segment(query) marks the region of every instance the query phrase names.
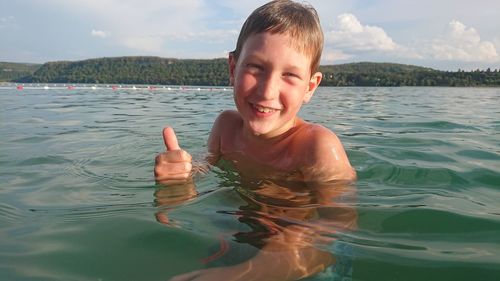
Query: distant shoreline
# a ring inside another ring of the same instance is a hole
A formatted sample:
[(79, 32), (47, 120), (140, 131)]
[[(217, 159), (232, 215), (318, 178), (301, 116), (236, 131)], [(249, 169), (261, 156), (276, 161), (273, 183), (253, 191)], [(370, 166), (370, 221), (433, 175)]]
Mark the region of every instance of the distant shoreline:
[[(64, 61), (50, 62), (43, 64), (17, 63), (0, 62), (0, 81), (22, 83), (110, 84), (121, 85), (160, 85), (181, 86), (185, 85), (198, 86), (229, 86), (227, 58), (213, 59), (179, 59), (141, 56), (139, 57), (121, 57), (101, 58), (78, 61)], [(335, 65), (321, 65), (320, 70), (323, 74), (322, 86), (368, 86), (372, 87), (425, 86), (464, 87), (500, 87), (500, 69), (465, 71), (461, 70), (453, 72), (411, 65), (387, 63), (360, 62)]]
[(123, 84), (118, 85), (110, 84), (97, 84), (61, 83), (57, 84), (51, 83), (26, 83), (4, 82), (0, 82), (0, 89), (27, 90), (104, 90), (111, 90), (115, 91), (124, 90), (151, 91), (232, 91), (232, 87), (228, 86), (207, 86), (179, 85), (157, 85), (135, 84)]
[[(39, 90), (70, 90), (87, 90), (126, 91), (135, 91), (142, 92), (146, 91), (151, 92), (225, 92), (232, 93), (232, 86), (213, 86), (191, 85), (159, 85), (137, 84), (120, 84), (118, 85), (102, 83), (104, 84), (96, 84), (92, 83), (88, 84), (72, 83), (27, 83), (5, 82), (0, 82), (0, 90), (18, 90), (22, 91)], [(402, 88), (427, 88), (425, 87), (434, 88), (499, 88), (500, 86), (419, 86), (396, 86)], [(334, 86), (320, 85), (319, 88), (382, 88), (386, 87), (391, 88), (396, 88), (393, 86)]]

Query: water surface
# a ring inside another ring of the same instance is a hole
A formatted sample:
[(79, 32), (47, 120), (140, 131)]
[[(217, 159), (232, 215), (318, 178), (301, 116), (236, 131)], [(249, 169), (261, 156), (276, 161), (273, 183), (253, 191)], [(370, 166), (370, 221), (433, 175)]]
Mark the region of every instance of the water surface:
[[(255, 247), (237, 240), (233, 234), (237, 231), (248, 231), (248, 227), (233, 215), (245, 204), (239, 182), (218, 168), (196, 179), (197, 197), (183, 204), (158, 204), (160, 188), (153, 181), (154, 156), (164, 149), (160, 130), (167, 125), (175, 127), (181, 146), (197, 158), (203, 158), (205, 145), (213, 120), (224, 109), (234, 109), (231, 93), (222, 89), (171, 90), (51, 89), (24, 89), (2, 88), (0, 96), (0, 280), (166, 280), (174, 275), (209, 266), (201, 262), (220, 248), (221, 240), (229, 246), (229, 255), (245, 257), (255, 252)], [(357, 229), (337, 237), (351, 250), (352, 280), (498, 280), (500, 273), (500, 126), (500, 89), (474, 88), (324, 88), (319, 89), (312, 101), (300, 113), (304, 119), (324, 125), (338, 134), (358, 175), (356, 200), (349, 203), (357, 212)], [(165, 225), (156, 219), (159, 212), (168, 212), (169, 223)]]

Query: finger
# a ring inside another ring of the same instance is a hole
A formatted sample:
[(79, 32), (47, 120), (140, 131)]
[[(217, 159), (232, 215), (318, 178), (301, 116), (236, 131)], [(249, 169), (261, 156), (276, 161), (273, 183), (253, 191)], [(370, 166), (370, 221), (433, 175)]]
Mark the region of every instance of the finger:
[(155, 169), (155, 181), (158, 183), (171, 185), (172, 184), (184, 184), (192, 181), (191, 175), (190, 171), (189, 173), (179, 173), (175, 174), (165, 173), (166, 172), (159, 170), (161, 169)]
[(190, 154), (183, 150), (176, 150), (172, 151), (168, 151), (163, 153), (158, 154), (155, 159), (156, 166), (157, 165), (163, 165), (169, 163), (190, 162), (192, 161), (192, 157)]
[(155, 165), (154, 170), (156, 178), (157, 177), (166, 177), (170, 176), (174, 177), (178, 177), (178, 175), (190, 175), (190, 174), (192, 170), (192, 164), (188, 162), (180, 162), (178, 163), (169, 163), (161, 165)]
[(179, 146), (177, 138), (173, 129), (174, 128), (169, 127), (165, 127), (163, 131), (163, 135), (164, 143), (166, 147), (167, 151), (174, 150), (180, 150), (180, 146)]

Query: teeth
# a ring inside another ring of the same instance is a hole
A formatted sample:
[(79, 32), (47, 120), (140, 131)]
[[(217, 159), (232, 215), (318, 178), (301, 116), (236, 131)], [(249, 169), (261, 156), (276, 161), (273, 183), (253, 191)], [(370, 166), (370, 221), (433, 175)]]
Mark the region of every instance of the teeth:
[(260, 112), (263, 113), (269, 113), (275, 110), (273, 110), (273, 109), (260, 106), (258, 105), (253, 106)]

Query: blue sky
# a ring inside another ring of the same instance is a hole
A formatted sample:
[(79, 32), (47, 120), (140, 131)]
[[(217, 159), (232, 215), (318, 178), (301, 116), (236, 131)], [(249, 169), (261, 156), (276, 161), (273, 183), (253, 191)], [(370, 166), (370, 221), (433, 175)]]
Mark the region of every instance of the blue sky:
[[(41, 63), (62, 60), (80, 60), (89, 58), (140, 55), (182, 58), (207, 58), (226, 57), (228, 52), (234, 48), (239, 30), (245, 19), (254, 9), (267, 1), (201, 0), (28, 0), (0, 0), (0, 61)], [(500, 1), (496, 0), (309, 0), (319, 13), (325, 35), (325, 47), (321, 64), (333, 64), (364, 61), (389, 62), (412, 64), (446, 70), (500, 68)]]

